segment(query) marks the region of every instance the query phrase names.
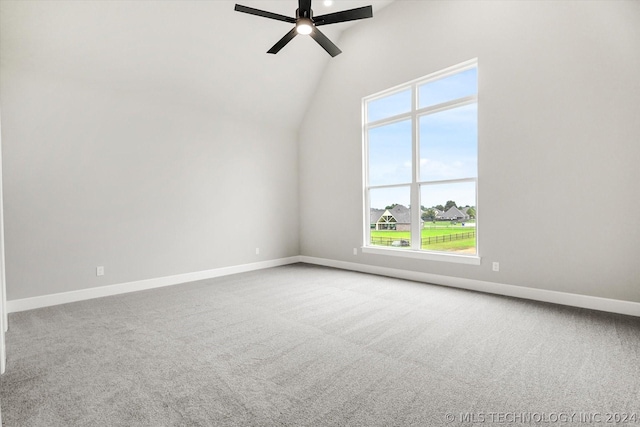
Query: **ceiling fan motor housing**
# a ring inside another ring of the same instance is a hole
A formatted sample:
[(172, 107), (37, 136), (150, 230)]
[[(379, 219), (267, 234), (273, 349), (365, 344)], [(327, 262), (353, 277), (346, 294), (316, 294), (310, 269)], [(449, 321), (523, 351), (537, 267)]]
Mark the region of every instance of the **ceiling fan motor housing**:
[(306, 18), (310, 20), (312, 20), (313, 14), (313, 10), (309, 9), (308, 14), (310, 16), (305, 16), (307, 11), (301, 11), (303, 12), (302, 16), (300, 13), (300, 9), (296, 9), (296, 18), (298, 19), (302, 18)]

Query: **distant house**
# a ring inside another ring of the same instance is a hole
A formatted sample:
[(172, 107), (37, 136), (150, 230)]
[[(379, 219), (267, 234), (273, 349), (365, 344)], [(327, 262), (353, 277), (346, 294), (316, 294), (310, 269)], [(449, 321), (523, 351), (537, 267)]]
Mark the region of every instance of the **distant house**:
[(437, 220), (442, 219), (443, 214), (444, 216), (444, 211), (442, 211), (434, 207), (429, 209), (433, 210), (435, 212), (435, 216), (434, 219)]
[(439, 219), (446, 220), (454, 221), (459, 221), (468, 220), (470, 216), (453, 205), (452, 207), (440, 216), (439, 215)]
[[(468, 207), (460, 208), (459, 209), (460, 211), (466, 215), (467, 215), (468, 219), (473, 219), (475, 216), (475, 208), (467, 206)], [(470, 216), (469, 211), (471, 208), (472, 213)]]
[(370, 209), (370, 217), (371, 229), (378, 230), (386, 230), (409, 231), (411, 230), (411, 220), (410, 209), (402, 205), (397, 205), (391, 209)]
[(370, 219), (371, 229), (374, 229), (379, 230), (378, 225), (380, 222), (381, 218), (386, 211), (384, 210), (386, 209), (377, 209), (371, 208), (370, 211)]

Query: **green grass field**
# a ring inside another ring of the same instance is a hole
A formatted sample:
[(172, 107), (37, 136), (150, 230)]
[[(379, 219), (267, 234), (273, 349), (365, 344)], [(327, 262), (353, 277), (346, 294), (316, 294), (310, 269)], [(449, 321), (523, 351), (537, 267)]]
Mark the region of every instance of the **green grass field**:
[[(426, 244), (421, 248), (427, 250), (456, 252), (475, 253), (476, 241), (475, 235), (474, 237), (442, 242), (443, 241), (433, 242), (430, 244)], [(463, 227), (459, 224), (453, 225), (449, 223), (427, 223), (421, 232), (422, 239), (438, 236), (446, 236), (476, 231), (474, 227), (468, 225)], [(391, 241), (410, 241), (410, 231), (402, 231), (380, 230), (382, 231), (371, 230), (372, 245), (389, 246)], [(403, 247), (408, 249), (408, 246)]]

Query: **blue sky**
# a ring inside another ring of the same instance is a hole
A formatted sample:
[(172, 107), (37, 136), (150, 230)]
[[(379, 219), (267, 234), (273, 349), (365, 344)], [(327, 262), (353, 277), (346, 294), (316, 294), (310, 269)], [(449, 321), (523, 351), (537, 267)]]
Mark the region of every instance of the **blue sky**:
[(411, 89), (406, 90), (377, 100), (372, 101), (367, 104), (367, 122), (371, 122), (396, 115), (408, 112), (411, 110)]
[(467, 178), (477, 176), (477, 103), (421, 117), (419, 121), (420, 163), (420, 181), (428, 181)]
[(382, 209), (392, 204), (397, 203), (408, 207), (410, 204), (410, 186), (395, 188), (374, 189), (370, 190), (370, 204), (371, 208)]
[(371, 129), (369, 132), (369, 185), (387, 185), (405, 183), (411, 183), (412, 139), (411, 120), (405, 120), (403, 121)]
[(473, 68), (445, 78), (421, 85), (418, 90), (419, 100), (419, 108), (423, 108), (444, 102), (472, 95), (477, 93), (477, 68)]

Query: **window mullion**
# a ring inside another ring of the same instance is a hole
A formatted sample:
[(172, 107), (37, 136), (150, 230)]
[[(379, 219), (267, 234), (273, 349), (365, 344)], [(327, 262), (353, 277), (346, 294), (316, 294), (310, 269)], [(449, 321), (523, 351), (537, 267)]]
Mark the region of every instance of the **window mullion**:
[(419, 180), (419, 166), (420, 160), (418, 134), (418, 118), (416, 113), (418, 104), (418, 89), (417, 84), (412, 84), (412, 106), (411, 110), (412, 132), (412, 155), (413, 165), (412, 170), (411, 197), (411, 248), (418, 251), (421, 247), (421, 238), (420, 221), (421, 213), (419, 187), (417, 183)]
[(427, 115), (436, 113), (472, 104), (477, 103), (477, 95), (472, 95), (466, 97), (426, 107), (421, 108), (416, 110), (416, 113), (420, 115)]
[(362, 241), (363, 246), (368, 246), (371, 241), (371, 230), (370, 225), (371, 217), (370, 210), (371, 212), (369, 181), (369, 143), (367, 119), (368, 113), (368, 104), (363, 102), (362, 117), (363, 138), (362, 142), (363, 146), (362, 155), (362, 180), (364, 189), (363, 196), (363, 203), (365, 208), (363, 214), (363, 243)]

